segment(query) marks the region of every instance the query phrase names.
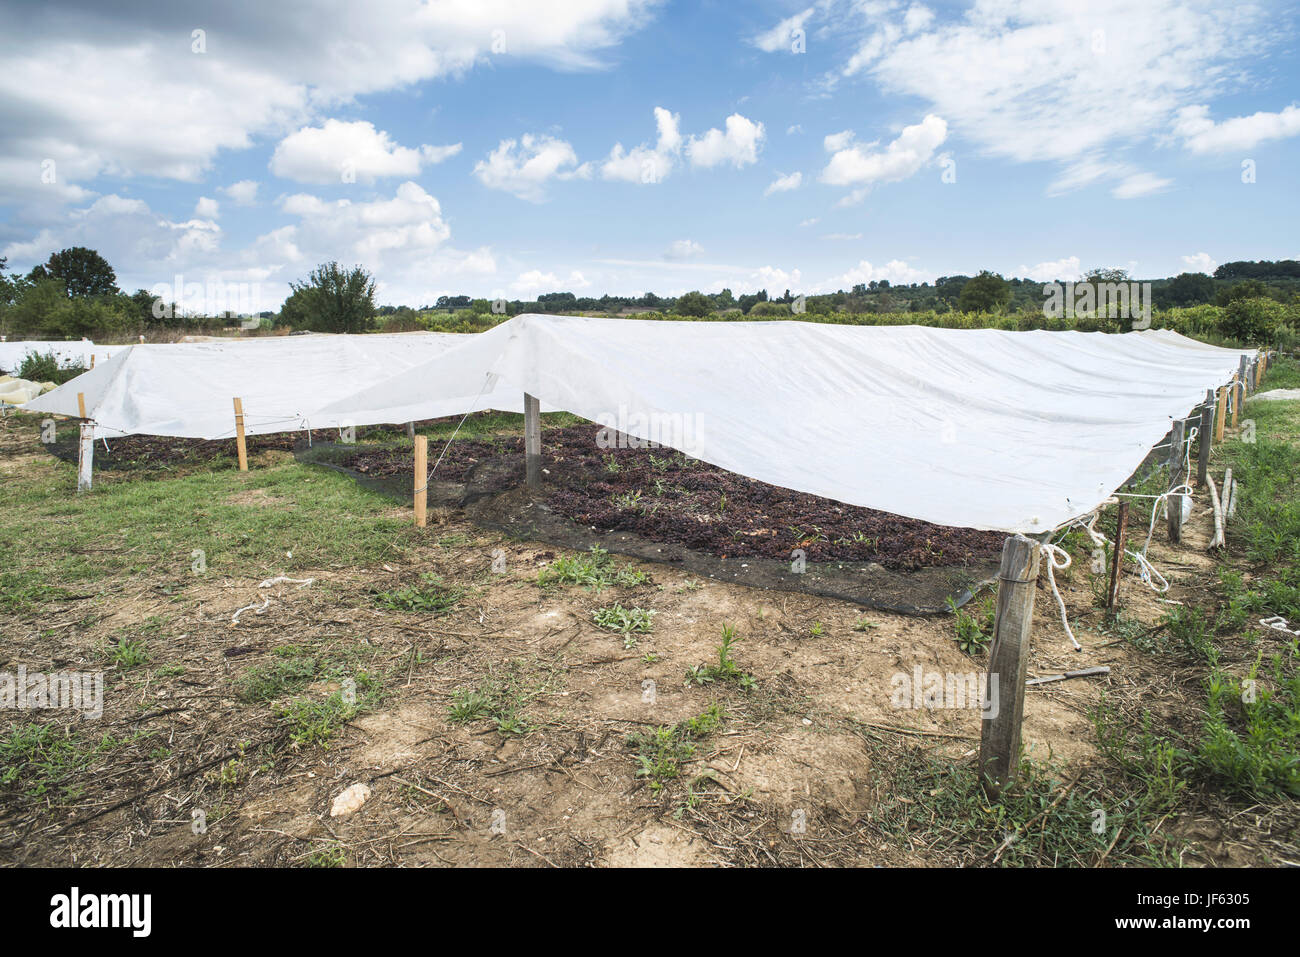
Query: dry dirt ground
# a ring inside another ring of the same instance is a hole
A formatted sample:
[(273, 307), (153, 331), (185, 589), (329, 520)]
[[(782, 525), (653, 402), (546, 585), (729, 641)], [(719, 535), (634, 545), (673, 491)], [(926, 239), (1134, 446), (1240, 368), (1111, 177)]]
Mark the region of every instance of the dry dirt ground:
[[(644, 583), (594, 592), (572, 585), (538, 586), (538, 574), (560, 556), (550, 547), (483, 533), (454, 512), (439, 512), (426, 531), (367, 566), (294, 569), (292, 581), (259, 588), (264, 573), (200, 575), (176, 589), (174, 572), (159, 570), (45, 606), (39, 617), (0, 608), (0, 671), (86, 668), (128, 629), (148, 640), (148, 666), (105, 668), (105, 713), (92, 730), (117, 742), (84, 758), (66, 786), (35, 796), (9, 785), (0, 812), (0, 860), (17, 865), (524, 865), (927, 865), (952, 863), (919, 832), (900, 839), (873, 820), (899, 756), (920, 754), (969, 765), (979, 744), (979, 711), (896, 707), (894, 676), (926, 672), (968, 674), (984, 667), (954, 642), (952, 617), (902, 617), (831, 600), (699, 580), (668, 566), (615, 559), (648, 575)], [(1059, 579), (1084, 652), (1071, 651), (1050, 593), (1039, 583), (1030, 677), (1107, 664), (1112, 674), (1031, 688), (1025, 709), (1024, 742), (1029, 760), (1076, 770), (1098, 760), (1089, 714), (1103, 688), (1119, 696), (1140, 690), (1155, 706), (1170, 677), (1103, 629), (1084, 571), (1076, 568)], [(305, 655), (375, 679), (373, 696), (326, 741), (296, 741), (280, 711), (290, 699), (323, 700), (341, 690), (337, 671), (286, 693), (250, 702), (240, 695), (250, 674)], [(628, 738), (705, 714), (716, 703), (723, 717), (661, 788), (639, 772), (638, 749)], [(1214, 570), (1202, 551), (1209, 515), (1199, 503), (1184, 547), (1171, 549), (1158, 529), (1152, 556), (1175, 582), (1169, 600), (1195, 595)], [(429, 572), (465, 593), (447, 614), (384, 606), (375, 596), (419, 584)], [(632, 646), (592, 622), (593, 610), (615, 603), (654, 610), (653, 627)], [(1224, 830), (1183, 821), (1187, 860), (1259, 860), (1227, 847)], [(716, 661), (724, 625), (735, 628), (734, 663), (755, 682), (687, 683), (689, 668)], [(490, 715), (456, 723), (449, 709), (472, 688), (508, 705), (520, 733), (502, 733)], [(295, 509), (298, 493), (239, 487), (249, 479), (231, 472), (225, 501), (245, 509)], [(1151, 621), (1163, 606), (1129, 576), (1123, 590), (1131, 615)], [(370, 787), (370, 798), (351, 815), (331, 817), (334, 798), (358, 782)], [(16, 439), (0, 455), (10, 475), (42, 456)], [(377, 503), (375, 514), (409, 520), (409, 511)], [(263, 468), (310, 469), (272, 457)]]

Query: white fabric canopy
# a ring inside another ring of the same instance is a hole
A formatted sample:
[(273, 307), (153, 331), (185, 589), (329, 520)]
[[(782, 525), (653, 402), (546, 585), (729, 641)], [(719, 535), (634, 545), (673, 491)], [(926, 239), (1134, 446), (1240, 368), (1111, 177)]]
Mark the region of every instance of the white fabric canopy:
[(88, 368), (92, 365), (92, 354), (96, 362), (105, 361), (114, 352), (127, 347), (115, 347), (97, 346), (87, 339), (68, 341), (22, 341), (0, 342), (0, 368), (11, 374), (17, 373), (28, 354), (44, 355), (53, 352), (61, 369), (72, 365), (81, 365)]
[(465, 397), (490, 389), (472, 408), (496, 407), (507, 395), (527, 392), (547, 403), (644, 439), (656, 439), (723, 468), (779, 486), (941, 524), (1030, 533), (1046, 532), (1093, 510), (1128, 478), (1177, 417), (1183, 417), (1236, 371), (1241, 351), (1210, 347), (1165, 330), (1123, 334), (854, 326), (793, 322), (685, 322), (522, 315), (450, 348), (438, 356), (320, 408), (317, 416), (400, 421), (447, 413), (448, 396)]
[[(119, 346), (108, 360), (23, 407), (28, 411), (78, 416), (77, 393), (85, 394), (88, 417), (94, 420), (96, 439), (137, 433), (205, 439), (227, 438), (234, 435), (233, 397), (242, 399), (247, 434), (410, 421), (383, 408), (335, 416), (319, 414), (320, 405), (435, 358), (473, 336), (435, 333), (273, 337), (191, 343)], [(498, 396), (480, 396), (478, 383), (464, 396), (435, 388), (422, 407), (432, 417), (461, 413), (485, 399), (508, 411), (522, 412), (522, 393), (515, 389)]]

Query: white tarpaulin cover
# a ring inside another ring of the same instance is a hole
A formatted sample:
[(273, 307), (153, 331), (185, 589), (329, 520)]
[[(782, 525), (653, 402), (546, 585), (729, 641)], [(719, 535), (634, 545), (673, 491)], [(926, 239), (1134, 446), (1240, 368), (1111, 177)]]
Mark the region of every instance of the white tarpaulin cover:
[(91, 366), (93, 354), (96, 363), (104, 361), (113, 353), (126, 347), (97, 346), (87, 339), (68, 341), (20, 341), (0, 342), (0, 369), (11, 374), (17, 374), (27, 354), (44, 355), (53, 352), (61, 369), (72, 365)]
[[(272, 337), (214, 342), (133, 345), (116, 348), (108, 360), (23, 407), (28, 411), (78, 416), (77, 393), (85, 394), (88, 417), (94, 420), (96, 439), (137, 433), (205, 439), (229, 438), (235, 434), (233, 397), (242, 399), (247, 434), (410, 421), (379, 408), (366, 415), (319, 415), (320, 405), (424, 363), (474, 336), (458, 334), (414, 333), (406, 334)], [(522, 412), (520, 390), (480, 396), (480, 381), (464, 396), (435, 388), (422, 405), (432, 417), (462, 413), (472, 406)]]
[(317, 415), (363, 420), (382, 413), (399, 422), (443, 413), (447, 396), (472, 396), (491, 385), (496, 396), (527, 391), (548, 404), (645, 439), (656, 439), (725, 469), (779, 486), (941, 524), (1030, 533), (1046, 532), (1093, 510), (1124, 482), (1169, 429), (1172, 418), (1185, 416), (1236, 370), (1241, 352), (1208, 346), (1165, 330), (1122, 334), (854, 326), (793, 322), (685, 322), (521, 315), (438, 356), (323, 407)]

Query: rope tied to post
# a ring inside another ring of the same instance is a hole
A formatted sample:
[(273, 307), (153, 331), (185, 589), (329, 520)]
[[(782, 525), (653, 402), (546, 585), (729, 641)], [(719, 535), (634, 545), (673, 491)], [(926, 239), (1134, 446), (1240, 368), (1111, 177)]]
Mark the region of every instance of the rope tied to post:
[(1075, 651), (1083, 651), (1082, 647), (1076, 639), (1069, 623), (1066, 607), (1055, 578), (1054, 569), (1064, 570), (1070, 567), (1072, 563), (1071, 557), (1067, 551), (1059, 546), (1045, 541), (1041, 546), (1042, 555), (1046, 561), (1046, 567), (1049, 584), (1059, 610), (1065, 631)]

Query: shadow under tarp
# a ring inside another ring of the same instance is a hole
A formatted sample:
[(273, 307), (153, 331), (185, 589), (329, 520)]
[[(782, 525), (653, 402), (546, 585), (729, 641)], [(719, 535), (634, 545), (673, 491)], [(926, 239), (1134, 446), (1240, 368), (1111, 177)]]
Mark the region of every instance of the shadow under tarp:
[[(997, 575), (998, 556), (951, 565), (893, 570), (871, 561), (807, 561), (803, 573), (794, 573), (791, 561), (752, 556), (727, 557), (678, 544), (657, 541), (632, 531), (596, 529), (557, 513), (546, 501), (548, 489), (535, 494), (524, 487), (523, 456), (511, 448), (503, 448), (501, 454), (474, 463), (456, 480), (431, 479), (428, 486), (429, 506), (462, 509), (475, 525), (521, 540), (531, 540), (581, 551), (597, 546), (611, 553), (674, 566), (703, 577), (765, 589), (812, 594), (844, 600), (872, 609), (915, 615), (947, 614), (949, 597), (960, 607)], [(310, 449), (300, 446), (294, 452), (299, 461), (338, 470), (361, 484), (397, 501), (410, 503), (413, 483), (410, 463), (398, 474), (371, 475), (350, 466), (361, 446), (316, 442)], [(411, 459), (410, 446), (388, 446), (388, 450)], [(438, 455), (430, 449), (431, 468)]]

